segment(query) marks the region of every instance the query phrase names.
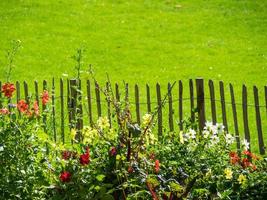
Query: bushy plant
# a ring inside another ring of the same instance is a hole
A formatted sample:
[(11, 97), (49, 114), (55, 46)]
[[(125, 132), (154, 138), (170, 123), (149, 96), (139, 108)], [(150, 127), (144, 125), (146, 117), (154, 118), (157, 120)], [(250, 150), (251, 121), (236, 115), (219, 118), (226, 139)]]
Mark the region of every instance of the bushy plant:
[(11, 99), (15, 91), (15, 88), (14, 84), (8, 82), (2, 86), (1, 91), (4, 97), (0, 101), (2, 106), (0, 110), (0, 199), (41, 199), (44, 194), (42, 191), (42, 187), (48, 183), (44, 178), (43, 173), (43, 169), (40, 164), (40, 161), (43, 154), (42, 143), (40, 143), (37, 136), (38, 131), (42, 128), (38, 122), (39, 118), (40, 118), (39, 107), (36, 101), (31, 103), (21, 99), (17, 104), (12, 104)]

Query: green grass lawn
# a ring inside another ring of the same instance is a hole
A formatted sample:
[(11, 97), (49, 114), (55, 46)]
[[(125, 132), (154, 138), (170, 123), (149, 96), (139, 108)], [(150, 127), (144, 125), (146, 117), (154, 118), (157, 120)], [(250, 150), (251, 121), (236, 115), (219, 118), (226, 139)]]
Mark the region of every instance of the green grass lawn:
[[(235, 84), (237, 94), (236, 98), (240, 101), (241, 97), (241, 87), (243, 83), (247, 84), (251, 94), (251, 86), (255, 84), (260, 86), (261, 104), (263, 104), (263, 86), (267, 83), (267, 1), (263, 0), (164, 0), (134, 0), (130, 1), (122, 0), (67, 0), (63, 1), (47, 0), (34, 1), (30, 0), (0, 0), (0, 79), (4, 80), (5, 76), (4, 70), (7, 62), (5, 58), (6, 50), (10, 48), (10, 40), (18, 40), (22, 41), (22, 46), (15, 59), (15, 68), (12, 75), (12, 80), (25, 80), (30, 81), (47, 79), (51, 81), (51, 77), (60, 77), (63, 73), (75, 76), (74, 67), (75, 63), (70, 57), (75, 54), (77, 48), (84, 47), (83, 71), (87, 69), (88, 64), (92, 64), (98, 80), (104, 81), (106, 72), (110, 75), (111, 79), (120, 83), (124, 80), (132, 84), (139, 83), (143, 89), (145, 83), (154, 84), (159, 81), (166, 88), (166, 83), (180, 79), (187, 80), (191, 78), (202, 77), (206, 79), (221, 80)], [(263, 119), (266, 123), (266, 116), (264, 112)], [(254, 121), (254, 114), (249, 117)], [(253, 97), (248, 98), (253, 103)], [(227, 99), (229, 94), (227, 86)], [(142, 100), (144, 95), (141, 90)], [(233, 117), (229, 113), (229, 118)]]

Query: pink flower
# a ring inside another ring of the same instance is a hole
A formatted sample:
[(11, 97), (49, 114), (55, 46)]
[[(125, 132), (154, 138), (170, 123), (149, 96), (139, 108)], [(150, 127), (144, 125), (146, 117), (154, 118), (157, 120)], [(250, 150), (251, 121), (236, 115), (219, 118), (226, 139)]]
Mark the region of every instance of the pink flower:
[(4, 108), (0, 109), (0, 114), (5, 115), (9, 114), (10, 113), (8, 109), (7, 108)]
[(34, 101), (33, 108), (34, 114), (37, 116), (39, 116), (39, 109), (38, 102), (36, 101)]
[(46, 106), (45, 105), (49, 102), (49, 94), (47, 90), (44, 90), (42, 96), (42, 105)]

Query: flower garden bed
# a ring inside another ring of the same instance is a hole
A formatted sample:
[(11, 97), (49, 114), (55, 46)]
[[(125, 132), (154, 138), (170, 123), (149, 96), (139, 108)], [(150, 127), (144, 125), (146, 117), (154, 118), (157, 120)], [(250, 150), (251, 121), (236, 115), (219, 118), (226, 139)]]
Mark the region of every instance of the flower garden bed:
[[(10, 101), (16, 87), (11, 83), (6, 83), (1, 87), (4, 97), (1, 101), (4, 106), (0, 111), (0, 199), (94, 199), (98, 200), (141, 199), (165, 200), (186, 199), (267, 199), (267, 159), (262, 156), (256, 155), (249, 150), (249, 144), (244, 138), (241, 149), (237, 151), (233, 150), (234, 136), (226, 132), (222, 124), (214, 124), (207, 122), (203, 130), (199, 130), (196, 122), (189, 120), (184, 122), (184, 130), (178, 133), (174, 132), (168, 132), (159, 139), (153, 131), (156, 112), (145, 114), (140, 125), (133, 122), (129, 108), (126, 103), (124, 107), (113, 99), (112, 93), (107, 94), (115, 109), (114, 117), (118, 122), (118, 126), (112, 127), (107, 117), (101, 117), (91, 126), (84, 126), (82, 130), (71, 129), (70, 133), (73, 143), (64, 145), (53, 141), (43, 120), (49, 118), (48, 109), (41, 113), (37, 101), (21, 100), (15, 105)], [(49, 108), (50, 99), (47, 91), (42, 91), (41, 102)]]

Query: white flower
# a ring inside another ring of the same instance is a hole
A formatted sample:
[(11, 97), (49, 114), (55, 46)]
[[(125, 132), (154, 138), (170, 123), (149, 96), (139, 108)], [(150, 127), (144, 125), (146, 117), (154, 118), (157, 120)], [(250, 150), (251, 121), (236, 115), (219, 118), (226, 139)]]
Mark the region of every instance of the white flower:
[(204, 130), (202, 133), (202, 134), (204, 138), (208, 138), (210, 134), (211, 133), (207, 130)]
[(229, 144), (233, 144), (234, 143), (234, 139), (235, 139), (231, 134), (227, 133), (225, 136), (226, 143)]
[(211, 131), (213, 135), (217, 135), (218, 133), (218, 129), (216, 125), (215, 125), (211, 127)]
[(224, 130), (225, 126), (224, 125), (220, 123), (216, 123), (217, 128), (218, 132), (218, 133), (222, 133)]
[(4, 149), (4, 148), (1, 144), (0, 148), (0, 152), (5, 150)]
[(189, 129), (189, 132), (187, 134), (188, 138), (191, 139), (195, 139), (196, 137), (196, 131), (192, 129)]
[(212, 122), (207, 121), (205, 124), (204, 130), (211, 130), (213, 126)]
[(212, 135), (210, 139), (210, 140), (212, 146), (217, 144), (219, 141), (220, 140), (218, 136), (216, 135)]
[(106, 116), (104, 117), (99, 117), (98, 121), (97, 119), (97, 124), (99, 128), (104, 129), (110, 127), (109, 121), (107, 117)]
[(183, 142), (187, 142), (189, 139), (189, 137), (187, 133), (182, 134), (184, 133), (181, 134), (182, 136), (181, 135)]
[(249, 142), (245, 139), (243, 139), (242, 144), (242, 145), (244, 149), (244, 150), (248, 150), (250, 146)]

